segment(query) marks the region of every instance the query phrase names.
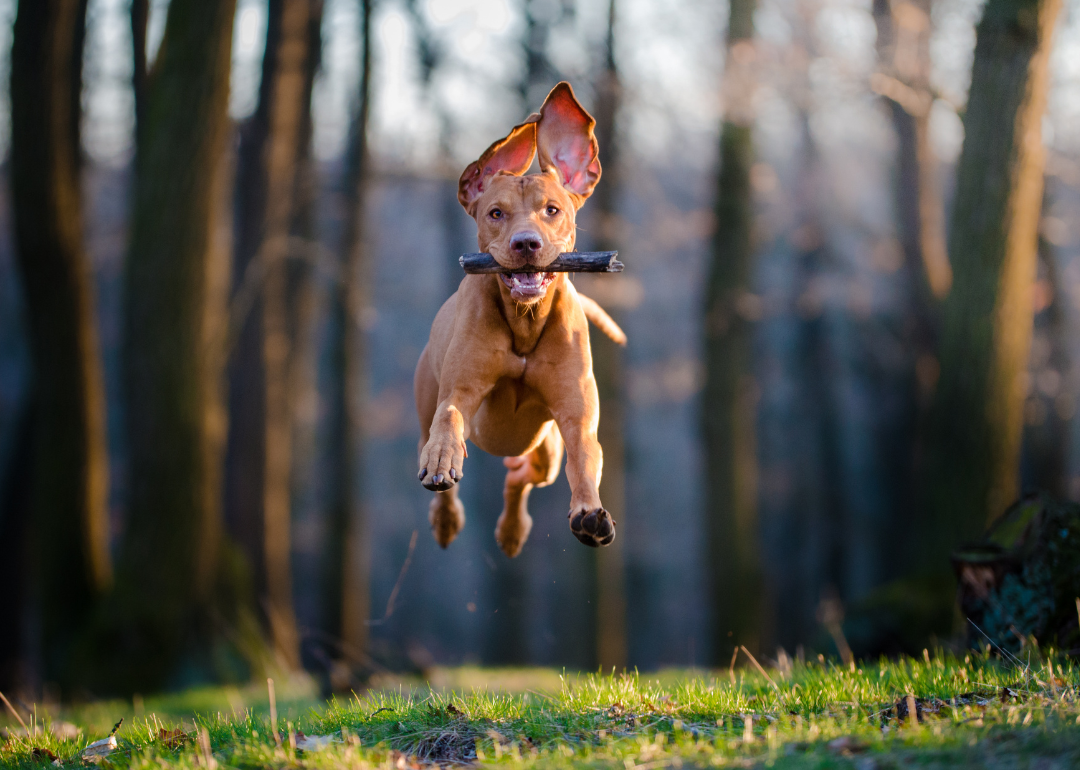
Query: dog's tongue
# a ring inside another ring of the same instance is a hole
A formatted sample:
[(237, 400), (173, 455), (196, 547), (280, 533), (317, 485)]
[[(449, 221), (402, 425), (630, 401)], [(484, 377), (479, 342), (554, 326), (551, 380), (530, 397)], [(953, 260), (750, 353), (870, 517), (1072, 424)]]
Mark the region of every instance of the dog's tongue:
[(519, 289), (527, 291), (536, 289), (540, 287), (543, 281), (544, 273), (538, 272), (536, 273), (513, 273), (511, 277), (512, 279), (512, 288)]

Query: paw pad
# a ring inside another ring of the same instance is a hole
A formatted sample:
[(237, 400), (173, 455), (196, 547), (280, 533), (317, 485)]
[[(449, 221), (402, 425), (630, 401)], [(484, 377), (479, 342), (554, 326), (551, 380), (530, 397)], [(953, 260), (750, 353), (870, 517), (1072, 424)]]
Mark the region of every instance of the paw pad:
[(604, 508), (600, 508), (593, 511), (570, 513), (570, 527), (572, 532), (579, 541), (588, 546), (593, 547), (608, 546), (615, 538), (615, 522)]

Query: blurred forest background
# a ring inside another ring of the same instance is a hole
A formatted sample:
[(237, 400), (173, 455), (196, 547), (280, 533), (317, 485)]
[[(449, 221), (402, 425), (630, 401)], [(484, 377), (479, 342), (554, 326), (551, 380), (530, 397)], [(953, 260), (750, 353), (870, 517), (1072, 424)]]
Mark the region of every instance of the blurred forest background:
[[(0, 689), (65, 696), (141, 692), (276, 671), (311, 671), (329, 690), (356, 687), (374, 674), (466, 662), (577, 668), (727, 665), (736, 644), (769, 658), (805, 651), (862, 655), (918, 649), (958, 633), (949, 555), (1029, 488), (1080, 499), (1080, 1), (1070, 0), (298, 0), (0, 0), (0, 174), (0, 586)], [(592, 340), (602, 402), (603, 500), (620, 525), (614, 546), (595, 553), (570, 536), (566, 477), (532, 495), (535, 529), (520, 558), (507, 560), (491, 535), (502, 504), (502, 462), (473, 449), (461, 490), (469, 523), (445, 553), (427, 533), (427, 493), (417, 482), (412, 372), (437, 309), (462, 279), (456, 256), (475, 249), (475, 227), (455, 200), (460, 171), (533, 109), (564, 78), (595, 117), (605, 178), (580, 215), (579, 249), (619, 248), (625, 274), (574, 279), (627, 329), (627, 349)]]

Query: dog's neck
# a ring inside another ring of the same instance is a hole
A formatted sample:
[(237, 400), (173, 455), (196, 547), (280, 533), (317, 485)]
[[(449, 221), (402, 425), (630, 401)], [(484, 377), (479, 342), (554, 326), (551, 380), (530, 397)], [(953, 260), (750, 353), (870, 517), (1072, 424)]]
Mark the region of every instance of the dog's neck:
[(563, 292), (566, 279), (566, 273), (558, 273), (554, 281), (548, 286), (545, 296), (535, 303), (525, 304), (513, 300), (509, 290), (496, 274), (489, 276), (497, 290), (499, 308), (512, 333), (514, 354), (525, 356), (534, 350), (543, 332), (554, 305), (556, 296)]

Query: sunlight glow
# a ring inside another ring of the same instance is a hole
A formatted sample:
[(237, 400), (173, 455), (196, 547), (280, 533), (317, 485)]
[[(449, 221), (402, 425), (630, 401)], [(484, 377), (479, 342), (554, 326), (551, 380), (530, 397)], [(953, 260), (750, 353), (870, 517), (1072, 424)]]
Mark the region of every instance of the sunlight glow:
[(426, 5), (427, 12), (433, 22), (439, 25), (462, 22), (488, 30), (499, 32), (504, 31), (510, 23), (511, 15), (506, 0), (430, 0)]
[[(465, 163), (537, 105), (519, 104), (518, 87), (524, 62), (521, 37), (525, 22), (520, 4), (506, 0), (426, 0), (419, 11), (442, 58), (429, 90), (418, 81), (416, 27), (403, 5), (381, 4), (375, 11), (375, 77), (372, 143), (393, 164), (429, 166), (441, 142), (449, 142), (458, 163)], [(724, 9), (707, 0), (675, 0), (674, 7), (646, 0), (620, 0), (617, 54), (624, 82), (633, 85), (626, 93), (622, 129), (635, 151), (658, 162), (675, 149), (703, 160), (711, 155), (721, 109), (717, 85), (722, 70)], [(85, 142), (89, 155), (100, 163), (123, 163), (130, 155), (133, 112), (130, 88), (130, 26), (127, 0), (91, 0), (85, 70)], [(840, 103), (865, 98), (865, 79), (874, 66), (874, 26), (867, 0), (823, 0), (812, 13), (819, 50), (810, 70), (815, 108), (833, 113), (826, 123), (859, 133), (871, 127)], [(358, 20), (355, 0), (327, 0), (324, 19), (324, 54), (315, 94), (315, 147), (317, 156), (325, 161), (342, 153), (355, 102), (359, 70)], [(945, 163), (956, 157), (964, 133), (954, 111), (966, 102), (975, 28), (984, 0), (939, 0), (934, 4), (933, 85), (944, 101), (935, 106), (932, 127), (935, 145)], [(1080, 148), (1080, 0), (1067, 0), (1056, 37), (1047, 135), (1060, 152)], [(607, 0), (580, 0), (571, 19), (553, 30), (547, 53), (587, 102), (591, 99), (591, 74), (597, 65)], [(251, 113), (257, 104), (268, 0), (238, 0), (234, 37), (230, 114), (239, 121)], [(755, 16), (760, 41), (776, 50), (790, 48), (795, 33), (806, 34), (801, 16), (809, 11), (796, 0), (763, 0)], [(152, 0), (147, 44), (152, 61), (165, 27), (170, 0)], [(0, 45), (10, 40), (15, 0), (0, 0)], [(0, 151), (8, 144), (6, 92), (0, 100)], [(759, 130), (782, 141), (783, 127), (759, 121)], [(6, 77), (10, 44), (4, 44), (0, 59), (0, 77)], [(533, 9), (541, 15), (557, 13), (557, 0)], [(759, 109), (769, 102), (763, 82)]]
[[(98, 163), (119, 168), (130, 159), (133, 146), (132, 135), (134, 124), (134, 97), (129, 85), (134, 65), (130, 53), (131, 41), (130, 24), (127, 20), (128, 0), (91, 0), (88, 7), (86, 48), (84, 60), (83, 104), (85, 112), (82, 123), (83, 143), (89, 157)], [(114, 50), (128, 52), (123, 56), (113, 55)]]
[(236, 37), (235, 54), (242, 56), (251, 56), (261, 46), (260, 35), (264, 25), (264, 8), (251, 4), (239, 9), (236, 22)]
[(232, 117), (238, 121), (253, 113), (257, 105), (265, 41), (267, 17), (267, 0), (239, 0), (233, 32), (233, 52), (229, 110)]

